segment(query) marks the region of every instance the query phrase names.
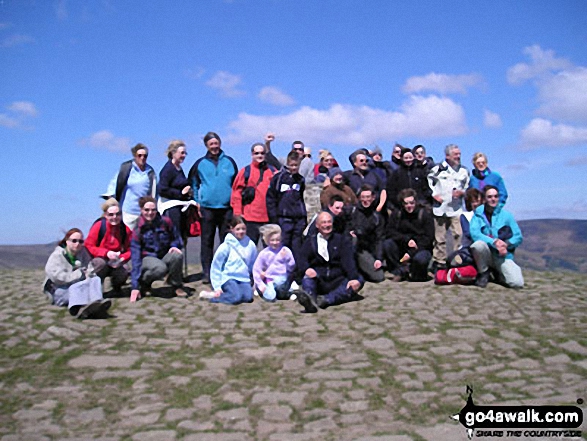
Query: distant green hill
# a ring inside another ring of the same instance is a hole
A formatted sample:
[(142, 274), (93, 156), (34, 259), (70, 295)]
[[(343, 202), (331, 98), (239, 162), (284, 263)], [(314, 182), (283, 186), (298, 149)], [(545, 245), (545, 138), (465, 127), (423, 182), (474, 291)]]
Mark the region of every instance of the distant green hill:
[(524, 241), (521, 247), (516, 252), (516, 261), (524, 268), (539, 270), (563, 270), (583, 272), (587, 271), (587, 220), (543, 219), (519, 221), (524, 237)]
[[(516, 261), (524, 268), (538, 270), (561, 270), (583, 272), (587, 272), (587, 220), (544, 219), (519, 221), (524, 237), (523, 245), (516, 251)], [(55, 243), (42, 245), (0, 246), (0, 268), (43, 268), (48, 257), (55, 247)], [(188, 257), (189, 264), (197, 264), (200, 260), (200, 238), (193, 238), (189, 240)]]

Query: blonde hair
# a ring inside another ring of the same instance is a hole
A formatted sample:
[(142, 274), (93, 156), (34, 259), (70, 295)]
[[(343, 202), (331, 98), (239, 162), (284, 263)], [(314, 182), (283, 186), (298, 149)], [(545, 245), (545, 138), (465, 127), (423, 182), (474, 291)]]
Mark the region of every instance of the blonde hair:
[(259, 230), (261, 232), (263, 239), (264, 242), (268, 244), (269, 241), (271, 237), (272, 236), (276, 234), (281, 234), (282, 231), (280, 226), (276, 224), (267, 224), (262, 226), (261, 226)]
[(482, 152), (478, 152), (474, 154), (472, 159), (472, 163), (475, 164), (475, 163), (480, 157), (484, 158), (486, 163), (488, 162), (487, 156), (483, 153)]
[(114, 198), (112, 197), (108, 199), (101, 205), (101, 208), (104, 215), (108, 210), (110, 208), (116, 206), (116, 207), (120, 207), (120, 205), (118, 201)]
[(328, 157), (331, 156), (333, 156), (331, 152), (330, 151), (325, 149), (321, 149), (319, 152), (319, 157), (321, 162), (322, 161)]
[(173, 140), (171, 142), (166, 150), (166, 154), (169, 159), (171, 159), (174, 153), (181, 147), (186, 147), (184, 141), (180, 140)]

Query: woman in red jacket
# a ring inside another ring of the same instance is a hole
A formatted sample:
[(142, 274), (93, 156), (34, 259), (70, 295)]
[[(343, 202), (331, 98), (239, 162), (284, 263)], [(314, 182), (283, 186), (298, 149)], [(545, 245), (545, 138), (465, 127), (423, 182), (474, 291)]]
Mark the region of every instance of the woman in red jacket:
[(121, 288), (128, 278), (130, 271), (129, 267), (131, 231), (122, 221), (122, 214), (118, 201), (112, 197), (102, 204), (103, 216), (94, 223), (89, 232), (85, 243), (87, 249), (94, 258), (92, 264), (96, 273), (103, 282), (106, 277), (111, 277), (112, 288), (115, 293), (120, 293)]
[(243, 216), (247, 229), (247, 235), (256, 245), (260, 236), (259, 228), (269, 221), (266, 203), (266, 195), (271, 180), (277, 170), (265, 161), (266, 151), (266, 144), (256, 143), (251, 148), (252, 160), (250, 164), (239, 171), (233, 183), (231, 198), (231, 205), (234, 216)]

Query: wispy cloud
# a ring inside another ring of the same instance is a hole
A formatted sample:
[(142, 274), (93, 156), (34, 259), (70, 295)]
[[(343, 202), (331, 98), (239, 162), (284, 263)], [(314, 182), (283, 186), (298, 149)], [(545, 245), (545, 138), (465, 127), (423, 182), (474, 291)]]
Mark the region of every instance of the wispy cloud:
[(363, 106), (357, 106), (342, 104), (333, 104), (329, 109), (321, 110), (305, 106), (287, 115), (253, 115), (246, 113), (239, 114), (238, 118), (229, 124), (230, 133), (229, 138), (232, 142), (245, 142), (258, 137), (268, 131), (273, 131), (286, 138), (302, 138), (309, 143), (319, 144), (324, 143), (344, 145), (361, 145), (383, 141), (393, 141), (404, 136), (414, 136), (426, 138), (462, 135), (467, 131), (467, 127), (463, 108), (452, 100), (436, 96), (425, 96), (413, 95), (401, 106), (400, 111), (391, 111)]
[(483, 78), (480, 74), (455, 75), (436, 73), (432, 72), (424, 76), (416, 76), (408, 78), (402, 89), (406, 93), (416, 93), (426, 91), (437, 92), (443, 94), (455, 93), (466, 94), (469, 88), (481, 85), (483, 82)]
[(555, 147), (574, 146), (587, 143), (587, 127), (573, 125), (572, 123), (587, 124), (587, 68), (582, 66), (575, 66), (565, 58), (557, 57), (554, 51), (542, 49), (538, 44), (524, 48), (524, 53), (530, 58), (530, 62), (517, 64), (508, 70), (507, 77), (510, 84), (520, 84), (530, 80), (537, 89), (539, 106), (534, 112), (542, 118), (534, 118), (520, 132), (521, 148), (526, 149), (545, 147)]
[(531, 59), (530, 63), (519, 63), (507, 70), (507, 79), (510, 84), (520, 84), (527, 80), (535, 78), (549, 72), (571, 68), (572, 66), (571, 62), (564, 58), (556, 58), (554, 50), (544, 50), (539, 45), (535, 45), (524, 48), (523, 53)]
[(545, 147), (557, 147), (574, 146), (583, 144), (587, 144), (587, 128), (581, 127), (576, 127), (564, 124), (554, 124), (548, 120), (540, 118), (534, 118), (521, 132), (521, 144), (522, 148), (527, 150)]
[(8, 48), (12, 47), (31, 43), (35, 43), (36, 40), (32, 37), (28, 35), (22, 34), (14, 34), (5, 38), (0, 41), (0, 48)]
[(538, 82), (538, 97), (541, 104), (537, 110), (537, 114), (565, 121), (571, 121), (587, 123), (587, 68), (583, 67), (578, 67), (560, 72), (553, 76)]
[(8, 113), (0, 113), (0, 126), (8, 128), (29, 128), (24, 126), (24, 124), (29, 118), (38, 116), (38, 112), (34, 104), (28, 101), (16, 101), (6, 106)]
[(242, 82), (241, 76), (233, 74), (226, 71), (217, 71), (205, 84), (210, 87), (218, 90), (223, 97), (233, 98), (246, 95), (246, 91), (239, 89)]
[(258, 98), (262, 101), (275, 105), (280, 106), (289, 106), (295, 104), (295, 100), (289, 95), (284, 92), (276, 87), (268, 86), (262, 88), (258, 94)]
[(501, 128), (503, 124), (500, 115), (489, 110), (485, 109), (484, 112), (484, 126), (488, 128)]
[(102, 130), (92, 134), (87, 138), (82, 139), (80, 142), (81, 145), (118, 152), (127, 152), (131, 147), (130, 139), (125, 137), (118, 137), (108, 130)]
[(57, 18), (61, 21), (65, 21), (68, 17), (68, 15), (67, 0), (58, 0), (55, 4), (55, 11)]
[(19, 121), (15, 118), (8, 115), (4, 113), (0, 113), (0, 126), (7, 128), (17, 128), (19, 125)]
[(10, 104), (7, 108), (13, 112), (25, 116), (35, 117), (38, 115), (38, 111), (33, 103), (28, 101), (17, 101)]
[(206, 71), (203, 67), (197, 66), (199, 67), (189, 68), (184, 71), (184, 75), (188, 78), (197, 80), (202, 78)]
[(587, 166), (587, 155), (582, 155), (584, 156), (578, 156), (568, 160), (565, 163), (566, 166), (573, 167), (581, 167), (583, 168), (586, 164)]

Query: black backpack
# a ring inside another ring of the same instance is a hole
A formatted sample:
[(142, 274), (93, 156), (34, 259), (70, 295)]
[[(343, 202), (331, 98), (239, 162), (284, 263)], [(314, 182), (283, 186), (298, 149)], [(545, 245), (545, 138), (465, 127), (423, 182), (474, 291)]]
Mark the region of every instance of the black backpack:
[[(93, 224), (94, 226), (97, 222), (101, 222), (97, 240), (96, 247), (100, 245), (105, 235), (107, 226), (106, 223), (107, 221), (105, 217), (99, 217)], [(119, 225), (121, 237), (121, 246), (123, 246), (126, 242), (127, 235), (126, 226), (122, 221)]]

